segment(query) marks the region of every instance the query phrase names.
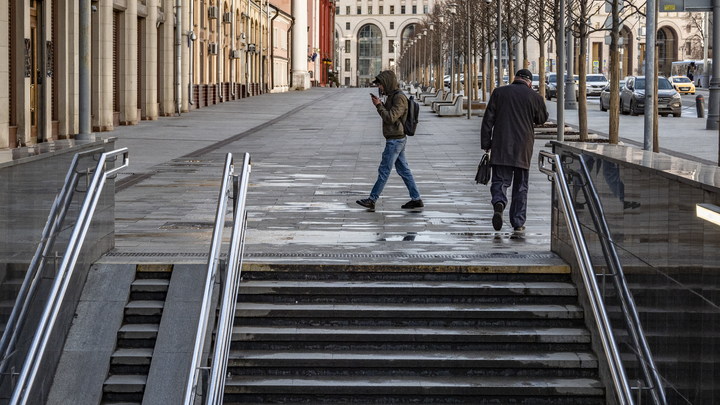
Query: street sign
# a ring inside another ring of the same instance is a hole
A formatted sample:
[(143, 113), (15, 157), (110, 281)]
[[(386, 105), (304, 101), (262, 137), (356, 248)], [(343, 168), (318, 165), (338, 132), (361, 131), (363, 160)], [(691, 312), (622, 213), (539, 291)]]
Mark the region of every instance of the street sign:
[(659, 12), (693, 12), (712, 11), (712, 0), (659, 0)]
[[(612, 13), (612, 3), (614, 2), (606, 0), (605, 3), (605, 12), (609, 14)], [(620, 0), (618, 2), (618, 12), (621, 13), (623, 12), (624, 1)]]
[(599, 67), (599, 61), (593, 61), (593, 67)]

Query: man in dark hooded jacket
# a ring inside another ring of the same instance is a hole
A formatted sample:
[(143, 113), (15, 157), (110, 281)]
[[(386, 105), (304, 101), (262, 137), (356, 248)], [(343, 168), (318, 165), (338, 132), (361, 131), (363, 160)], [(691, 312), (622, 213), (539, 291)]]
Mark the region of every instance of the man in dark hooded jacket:
[(406, 97), (400, 89), (394, 71), (386, 70), (377, 75), (374, 80), (381, 92), (387, 95), (384, 105), (378, 97), (372, 94), (372, 100), (382, 120), (383, 135), (386, 139), (386, 144), (378, 171), (378, 178), (368, 198), (356, 201), (358, 204), (369, 209), (375, 209), (375, 205), (386, 183), (393, 166), (395, 166), (397, 172), (402, 178), (409, 192), (411, 201), (401, 206), (405, 209), (419, 208), (424, 206), (413, 177), (406, 160), (405, 149), (407, 138), (404, 132), (404, 124), (408, 111), (408, 103)]
[(494, 213), (492, 220), (494, 230), (501, 230), (503, 223), (503, 211), (507, 203), (506, 190), (512, 184), (512, 202), (510, 208), (510, 222), (515, 231), (523, 231), (525, 227), (529, 172), (534, 144), (534, 124), (543, 124), (549, 118), (543, 97), (532, 89), (532, 73), (526, 69), (520, 69), (511, 85), (499, 87), (493, 91), (486, 109), (481, 128), (481, 148), (487, 152), (492, 149), (490, 164), (492, 168), (491, 190)]

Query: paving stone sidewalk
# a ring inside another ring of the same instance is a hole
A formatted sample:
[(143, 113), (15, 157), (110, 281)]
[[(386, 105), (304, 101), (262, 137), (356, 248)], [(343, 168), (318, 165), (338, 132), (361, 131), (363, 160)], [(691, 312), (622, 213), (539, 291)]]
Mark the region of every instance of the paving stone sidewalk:
[[(407, 211), (399, 207), (410, 199), (401, 178), (393, 171), (375, 212), (368, 212), (354, 202), (367, 196), (374, 182), (384, 144), (380, 121), (366, 89), (314, 89), (304, 92), (270, 94), (213, 106), (178, 117), (118, 129), (111, 135), (118, 137), (117, 146), (130, 146), (131, 170), (117, 180), (121, 190), (116, 195), (116, 249), (102, 260), (106, 262), (134, 260), (171, 262), (201, 262), (206, 260), (225, 153), (232, 152), (239, 161), (242, 153), (250, 153), (253, 162), (247, 201), (249, 218), (245, 253), (248, 261), (300, 263), (397, 263), (506, 265), (560, 263), (549, 251), (551, 182), (535, 168), (531, 168), (527, 232), (515, 235), (507, 222), (502, 232), (492, 230), (489, 186), (475, 185), (474, 175), (481, 155), (479, 133), (481, 118), (441, 118), (422, 105), (417, 135), (409, 139), (406, 155), (426, 208)], [(536, 141), (534, 162), (547, 141)]]

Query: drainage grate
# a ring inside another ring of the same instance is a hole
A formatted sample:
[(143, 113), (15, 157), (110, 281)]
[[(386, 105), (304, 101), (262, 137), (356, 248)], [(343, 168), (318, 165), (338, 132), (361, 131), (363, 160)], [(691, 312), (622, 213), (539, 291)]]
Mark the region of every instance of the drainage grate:
[[(547, 254), (494, 253), (484, 254), (414, 254), (396, 253), (374, 254), (366, 254), (330, 253), (326, 254), (320, 253), (245, 253), (243, 257), (250, 258), (277, 257), (295, 257), (318, 258), (402, 258), (425, 259), (552, 259), (558, 257), (551, 253)], [(105, 255), (108, 257), (207, 257), (209, 253), (193, 253), (189, 252), (183, 253), (141, 252), (137, 253), (129, 252), (110, 252)], [(220, 256), (227, 256), (224, 253)]]
[(314, 192), (314, 195), (318, 196), (321, 195), (363, 195), (367, 193), (365, 192), (349, 191), (321, 191), (319, 190)]
[[(207, 229), (209, 230), (214, 229), (214, 222), (167, 222), (158, 229)], [(226, 221), (224, 227), (232, 227), (233, 223), (232, 221)]]

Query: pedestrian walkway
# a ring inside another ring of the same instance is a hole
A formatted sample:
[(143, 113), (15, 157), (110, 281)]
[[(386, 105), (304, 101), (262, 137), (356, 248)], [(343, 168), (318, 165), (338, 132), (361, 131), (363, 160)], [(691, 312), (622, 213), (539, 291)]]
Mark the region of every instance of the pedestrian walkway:
[[(394, 170), (374, 212), (368, 212), (354, 202), (367, 196), (377, 176), (377, 168), (384, 145), (380, 121), (366, 89), (313, 89), (308, 91), (264, 95), (206, 108), (176, 117), (118, 129), (110, 135), (118, 137), (117, 146), (130, 148), (131, 170), (118, 178), (116, 200), (116, 249), (102, 260), (126, 262), (141, 257), (144, 262), (199, 262), (206, 261), (224, 156), (231, 151), (238, 160), (247, 151), (253, 160), (248, 199), (246, 260), (263, 262), (356, 264), (361, 263), (424, 263), (479, 265), (547, 264), (556, 261), (550, 251), (550, 182), (538, 170), (531, 169), (527, 228), (525, 234), (514, 234), (506, 219), (504, 230), (496, 233), (492, 228), (489, 186), (476, 185), (473, 178), (481, 155), (479, 130), (481, 118), (440, 118), (423, 105), (417, 135), (408, 140), (407, 157), (426, 208), (409, 211), (399, 207), (410, 199), (403, 183)], [(536, 141), (535, 156), (546, 141)]]

